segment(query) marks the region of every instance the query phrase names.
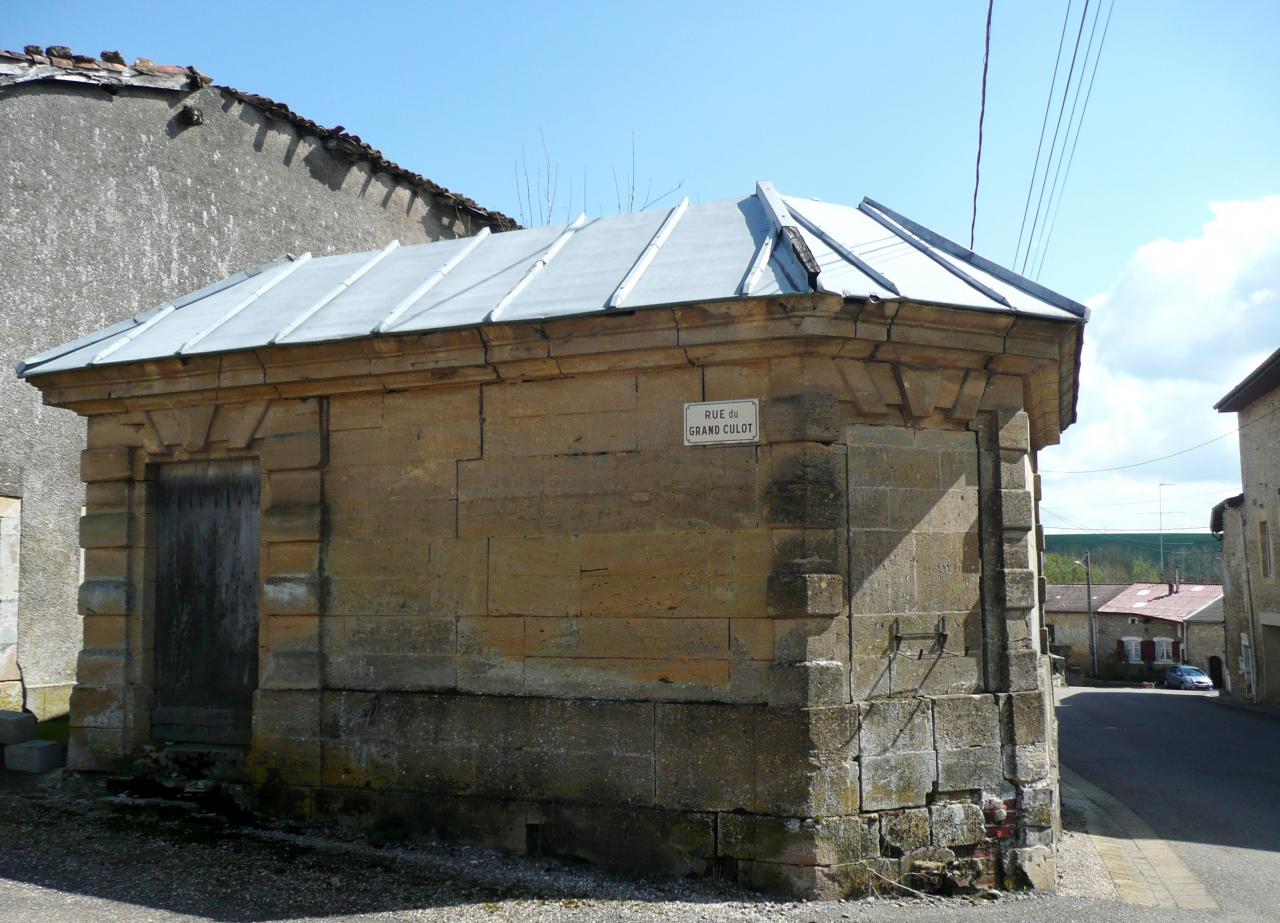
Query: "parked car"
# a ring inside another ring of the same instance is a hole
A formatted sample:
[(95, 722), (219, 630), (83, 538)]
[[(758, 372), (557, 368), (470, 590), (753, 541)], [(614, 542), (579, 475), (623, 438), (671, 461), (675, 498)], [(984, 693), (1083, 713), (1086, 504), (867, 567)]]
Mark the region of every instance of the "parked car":
[(1210, 690), (1214, 688), (1212, 680), (1203, 672), (1197, 668), (1185, 665), (1180, 665), (1174, 667), (1166, 672), (1164, 678), (1164, 687), (1171, 689)]

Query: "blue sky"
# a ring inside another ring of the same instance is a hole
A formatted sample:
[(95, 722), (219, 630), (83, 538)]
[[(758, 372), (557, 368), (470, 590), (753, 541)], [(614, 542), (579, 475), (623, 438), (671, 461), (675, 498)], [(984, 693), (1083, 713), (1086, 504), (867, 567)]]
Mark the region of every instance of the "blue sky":
[[(639, 194), (676, 185), (694, 201), (743, 194), (766, 178), (788, 193), (852, 203), (867, 194), (949, 236), (967, 243), (986, 1), (856, 3), (650, 2), (644, 4), (384, 2), (374, 5), (221, 1), (215, 5), (8, 0), (0, 21), (0, 46), (64, 44), (83, 54), (112, 49), (166, 63), (195, 65), (221, 83), (275, 98), (324, 125), (342, 124), (400, 163), (490, 207), (520, 216), (513, 166), (524, 151), (536, 175), (544, 139), (560, 175), (557, 218), (562, 221), (571, 185), (576, 213), (585, 170), (589, 214), (616, 211), (612, 170), (626, 178), (634, 135)], [(1127, 424), (1110, 400), (1081, 401), (1081, 423), (1110, 424), (1047, 453), (1043, 467), (1084, 468), (1123, 463), (1200, 441), (1234, 424), (1207, 409), (1246, 367), (1280, 342), (1275, 300), (1254, 266), (1232, 266), (1253, 288), (1226, 287), (1222, 297), (1250, 302), (1249, 338), (1222, 344), (1231, 353), (1203, 366), (1194, 336), (1177, 358), (1150, 354), (1137, 334), (1181, 337), (1162, 322), (1163, 286), (1186, 266), (1153, 280), (1148, 248), (1160, 241), (1188, 244), (1174, 264), (1210, 249), (1216, 202), (1257, 203), (1280, 191), (1279, 54), (1280, 4), (1267, 0), (1119, 0), (1041, 281), (1072, 297), (1096, 303), (1091, 374), (1111, 394), (1122, 371), (1137, 383), (1198, 381), (1204, 393), (1176, 389), (1180, 402), (1118, 450), (1115, 432)], [(1012, 261), (1064, 11), (1064, 1), (995, 0), (976, 250), (1008, 265)], [(1206, 494), (1233, 486), (1232, 438), (1162, 474), (1160, 466), (1136, 470), (1121, 484), (1061, 477), (1055, 503), (1074, 518), (1099, 527), (1139, 525), (1149, 517), (1109, 518), (1100, 512), (1105, 493), (1131, 494), (1166, 479)], [(1276, 232), (1266, 207), (1263, 215), (1232, 211), (1217, 236)]]

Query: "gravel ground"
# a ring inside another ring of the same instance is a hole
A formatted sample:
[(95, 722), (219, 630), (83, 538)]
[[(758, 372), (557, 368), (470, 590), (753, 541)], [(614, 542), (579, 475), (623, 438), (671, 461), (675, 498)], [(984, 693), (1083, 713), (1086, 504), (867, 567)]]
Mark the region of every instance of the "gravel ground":
[(58, 921), (265, 921), (269, 920), (556, 921), (652, 920), (679, 923), (710, 921), (971, 920), (1204, 919), (1197, 916), (1131, 915), (1116, 904), (1023, 895), (989, 900), (978, 898), (886, 898), (828, 903), (772, 901), (716, 881), (634, 877), (561, 861), (512, 857), (489, 850), (431, 844), (378, 848), (353, 831), (307, 829), (292, 824), (253, 828), (117, 813), (97, 799), (101, 793), (70, 782), (54, 790), (31, 782), (18, 786), (0, 783), (0, 917), (7, 923)]
[(1108, 901), (1117, 900), (1117, 889), (1090, 836), (1084, 832), (1084, 818), (1082, 813), (1070, 803), (1069, 796), (1064, 798), (1063, 809), (1063, 838), (1059, 845), (1059, 895), (1066, 897), (1088, 898)]

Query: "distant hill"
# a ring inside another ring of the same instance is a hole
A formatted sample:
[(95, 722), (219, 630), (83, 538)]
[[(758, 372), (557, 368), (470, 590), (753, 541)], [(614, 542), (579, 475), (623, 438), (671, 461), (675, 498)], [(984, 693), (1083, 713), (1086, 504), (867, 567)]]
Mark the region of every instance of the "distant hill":
[(1086, 551), (1090, 551), (1094, 583), (1156, 582), (1173, 579), (1176, 567), (1184, 580), (1212, 583), (1222, 583), (1221, 544), (1214, 536), (1203, 533), (1164, 533), (1164, 573), (1160, 569), (1160, 533), (1125, 533), (1121, 534), (1046, 534), (1045, 574), (1050, 583), (1085, 582), (1084, 568), (1075, 563)]

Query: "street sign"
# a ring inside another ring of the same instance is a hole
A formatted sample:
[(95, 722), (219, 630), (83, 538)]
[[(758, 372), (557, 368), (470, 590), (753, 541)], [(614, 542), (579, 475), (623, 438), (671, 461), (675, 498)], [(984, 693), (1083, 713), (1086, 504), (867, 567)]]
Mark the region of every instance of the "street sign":
[(725, 444), (751, 444), (759, 442), (759, 399), (742, 399), (737, 400), (688, 403), (684, 404), (684, 442), (685, 446)]

